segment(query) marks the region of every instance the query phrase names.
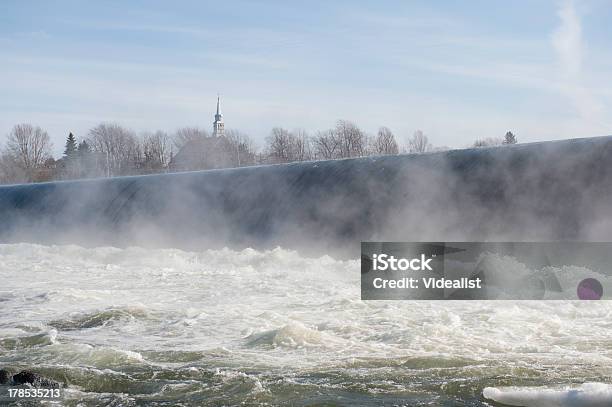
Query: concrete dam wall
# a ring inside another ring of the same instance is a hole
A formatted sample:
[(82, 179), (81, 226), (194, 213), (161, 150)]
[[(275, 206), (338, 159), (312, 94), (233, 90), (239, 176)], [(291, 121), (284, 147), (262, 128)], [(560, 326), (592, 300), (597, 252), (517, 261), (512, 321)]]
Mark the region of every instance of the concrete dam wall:
[(182, 173), (5, 186), (0, 187), (0, 242), (74, 243), (84, 245), (135, 245), (192, 248), (263, 248), (281, 246), (316, 253), (343, 252), (358, 253), (360, 241), (467, 241), (612, 240), (612, 136), (422, 154), (361, 158)]

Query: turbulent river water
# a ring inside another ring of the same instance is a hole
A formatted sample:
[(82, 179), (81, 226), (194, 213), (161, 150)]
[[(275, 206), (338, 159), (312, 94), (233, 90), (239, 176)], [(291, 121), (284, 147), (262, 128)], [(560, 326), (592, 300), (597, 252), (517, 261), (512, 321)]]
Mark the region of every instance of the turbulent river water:
[[(173, 249), (97, 248), (13, 244), (0, 246), (0, 368), (31, 369), (68, 385), (59, 404), (68, 406), (195, 405), (344, 405), (473, 406), (496, 405), (492, 399), (529, 406), (610, 406), (612, 375), (612, 303), (561, 301), (523, 302), (454, 302), (360, 301), (360, 262), (336, 260), (330, 257), (308, 258), (281, 248), (268, 251), (228, 250), (189, 252)], [(0, 386), (0, 404), (10, 403), (6, 387)]]

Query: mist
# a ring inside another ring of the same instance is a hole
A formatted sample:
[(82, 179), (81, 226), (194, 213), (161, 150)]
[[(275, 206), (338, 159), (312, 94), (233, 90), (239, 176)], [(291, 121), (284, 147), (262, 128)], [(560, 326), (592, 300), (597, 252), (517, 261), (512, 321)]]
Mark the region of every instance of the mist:
[(0, 233), (3, 242), (77, 243), (88, 246), (110, 245), (115, 246), (169, 247), (191, 249), (228, 247), (234, 249), (284, 247), (305, 254), (330, 254), (357, 257), (360, 241), (497, 241), (610, 240), (610, 208), (605, 198), (610, 192), (612, 137), (602, 137), (420, 154), (372, 157), (157, 175), (85, 180), (0, 187), (0, 210), (3, 220)]

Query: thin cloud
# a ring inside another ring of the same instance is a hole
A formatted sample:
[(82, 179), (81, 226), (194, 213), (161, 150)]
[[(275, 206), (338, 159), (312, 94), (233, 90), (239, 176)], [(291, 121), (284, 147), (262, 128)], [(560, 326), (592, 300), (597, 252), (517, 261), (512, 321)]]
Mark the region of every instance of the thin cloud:
[(570, 0), (563, 2), (558, 10), (558, 15), (560, 19), (560, 24), (554, 33), (552, 39), (553, 44), (563, 71), (569, 77), (579, 76), (581, 72), (583, 53), (582, 24), (579, 16), (576, 11), (574, 2)]
[(557, 56), (564, 93), (570, 98), (580, 117), (588, 122), (605, 127), (602, 118), (603, 106), (595, 97), (593, 93), (584, 83), (583, 62), (585, 51), (581, 17), (577, 11), (573, 0), (567, 0), (560, 4), (557, 12), (561, 22), (552, 36), (552, 44)]

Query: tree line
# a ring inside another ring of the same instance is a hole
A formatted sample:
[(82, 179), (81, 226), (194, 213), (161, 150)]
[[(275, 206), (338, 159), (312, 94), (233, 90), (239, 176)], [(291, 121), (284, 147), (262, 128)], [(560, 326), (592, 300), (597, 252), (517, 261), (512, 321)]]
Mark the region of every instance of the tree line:
[[(351, 121), (339, 119), (334, 127), (311, 135), (301, 129), (292, 131), (276, 126), (265, 139), (263, 148), (257, 149), (250, 136), (235, 130), (228, 129), (223, 137), (213, 137), (205, 130), (194, 127), (180, 128), (172, 134), (162, 131), (138, 133), (114, 123), (102, 123), (89, 130), (85, 137), (78, 139), (72, 132), (67, 135), (63, 156), (56, 160), (52, 155), (52, 144), (46, 129), (26, 123), (15, 125), (6, 137), (6, 143), (0, 150), (0, 183), (21, 183), (84, 178), (150, 174), (154, 173), (283, 163), (314, 160), (335, 159), (376, 155), (391, 155), (403, 153), (422, 153), (447, 149), (443, 147), (434, 147), (424, 133), (418, 130), (403, 143), (399, 143), (393, 132), (387, 127), (380, 127), (375, 135), (368, 134)], [(514, 144), (518, 141), (513, 133), (507, 132), (504, 138), (493, 138), (478, 140), (472, 146), (479, 147), (501, 144)]]

